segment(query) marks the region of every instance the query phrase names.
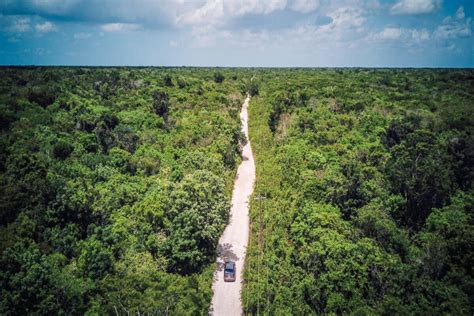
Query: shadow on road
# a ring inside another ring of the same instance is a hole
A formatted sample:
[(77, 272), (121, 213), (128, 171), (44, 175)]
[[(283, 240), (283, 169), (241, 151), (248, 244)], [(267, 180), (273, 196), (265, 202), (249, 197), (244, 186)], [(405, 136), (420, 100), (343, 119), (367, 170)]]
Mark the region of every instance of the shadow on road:
[(232, 250), (232, 244), (228, 243), (223, 243), (225, 244), (219, 244), (218, 247), (218, 255), (220, 260), (218, 262), (218, 266), (217, 270), (221, 271), (223, 270), (224, 262), (228, 260), (236, 262), (239, 258)]

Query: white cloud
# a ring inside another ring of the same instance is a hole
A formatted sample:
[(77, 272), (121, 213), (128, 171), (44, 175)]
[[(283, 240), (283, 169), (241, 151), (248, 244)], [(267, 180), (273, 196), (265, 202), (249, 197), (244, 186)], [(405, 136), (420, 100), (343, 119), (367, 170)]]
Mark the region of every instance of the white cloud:
[(426, 29), (412, 29), (396, 27), (386, 27), (380, 32), (376, 33), (371, 33), (366, 39), (371, 42), (397, 41), (402, 44), (406, 46), (416, 46), (427, 40), (431, 39), (430, 32)]
[(30, 19), (28, 18), (18, 18), (14, 20), (12, 24), (8, 27), (5, 29), (9, 32), (18, 33), (22, 33), (27, 32), (31, 30)]
[(124, 32), (137, 31), (143, 28), (141, 24), (129, 23), (109, 23), (107, 24), (103, 24), (101, 27), (102, 30), (106, 32)]
[[(195, 25), (192, 26), (192, 35), (190, 36), (192, 44), (199, 47), (210, 47), (216, 45), (223, 45), (227, 44), (238, 47), (258, 47), (259, 50), (276, 49), (283, 47), (293, 47), (304, 52), (320, 47), (325, 49), (329, 47), (336, 47), (340, 49), (347, 46), (352, 41), (359, 41), (365, 37), (365, 23), (370, 12), (362, 5), (341, 6), (324, 8), (325, 23), (316, 23), (313, 16), (309, 19), (309, 23), (298, 23), (281, 28), (272, 29), (267, 27), (255, 28), (247, 28), (239, 26), (230, 28), (222, 27), (224, 22), (220, 22)], [(289, 7), (293, 2), (288, 2), (286, 8), (288, 11)], [(222, 15), (227, 11), (224, 5)], [(234, 12), (234, 16), (245, 11), (238, 12)], [(272, 9), (277, 10), (278, 6), (273, 6)]]
[(472, 36), (472, 31), (471, 27), (472, 23), (472, 19), (470, 17), (466, 19), (463, 6), (458, 8), (454, 17), (449, 16), (444, 19), (441, 25), (440, 24), (434, 33), (436, 38), (441, 39), (450, 39), (468, 37)]
[(178, 47), (179, 45), (179, 43), (175, 41), (170, 41), (169, 44), (170, 47)]
[[(235, 30), (261, 26), (265, 28), (281, 27), (290, 27), (307, 22), (301, 19), (302, 15), (292, 14), (290, 11), (306, 14), (328, 7), (327, 3), (320, 0), (183, 0), (136, 0), (132, 2), (125, 0), (103, 0), (90, 3), (86, 0), (40, 0), (0, 1), (0, 12), (7, 12), (11, 14), (28, 15), (42, 17), (60, 17), (62, 21), (86, 22), (102, 25), (102, 30), (109, 32), (150, 28), (184, 28), (209, 25)], [(361, 0), (343, 0), (343, 2), (331, 2), (329, 7), (339, 7), (345, 2), (344, 6), (353, 7), (356, 11), (366, 3)], [(378, 6), (378, 0), (368, 0), (373, 5)], [(265, 17), (259, 19), (260, 15)]]
[(219, 22), (224, 18), (223, 0), (208, 0), (204, 5), (200, 7), (196, 10), (188, 11), (184, 13), (177, 18), (177, 22), (178, 24), (182, 23), (190, 25), (209, 24), (215, 24)]
[(284, 28), (273, 29), (264, 27), (255, 29), (238, 29), (226, 30), (217, 26), (207, 27), (198, 27), (194, 28), (193, 37), (194, 41), (199, 41), (199, 46), (209, 46), (218, 43), (226, 42), (239, 47), (254, 47), (258, 46), (259, 50), (282, 47), (294, 47), (304, 52), (315, 48), (344, 47), (351, 41), (357, 41), (365, 37), (365, 23), (370, 12), (362, 5), (341, 6), (327, 8), (323, 13), (325, 18), (324, 23), (316, 23), (313, 16), (310, 23), (301, 23), (288, 26)]
[(441, 0), (400, 0), (392, 6), (391, 11), (392, 14), (424, 14), (431, 13), (435, 11), (441, 7)]
[(381, 32), (377, 34), (376, 33), (376, 38), (381, 39), (390, 39), (388, 40), (398, 39), (400, 38), (402, 34), (402, 30), (400, 28), (388, 27), (387, 27)]
[(464, 7), (462, 6), (460, 6), (456, 12), (456, 18), (461, 20), (465, 18)]
[(92, 35), (91, 33), (83, 32), (78, 32), (80, 33), (76, 33), (73, 35), (74, 39), (77, 39), (82, 40), (90, 38)]
[(242, 16), (248, 14), (268, 14), (278, 10), (282, 10), (286, 8), (287, 4), (287, 0), (236, 0), (234, 1), (224, 1), (224, 9), (226, 13), (232, 16)]
[[(255, 15), (265, 15), (280, 10), (284, 10), (287, 6), (287, 0), (237, 0), (233, 1), (221, 0), (207, 0), (200, 7), (193, 9), (186, 10), (177, 17), (176, 22), (179, 25), (223, 25), (227, 23), (232, 19), (250, 14)], [(296, 2), (314, 2), (317, 0), (296, 0)], [(305, 8), (301, 7), (301, 9), (310, 9), (309, 5)]]
[(336, 26), (347, 28), (360, 27), (363, 25), (366, 20), (365, 13), (362, 9), (348, 7), (344, 7), (338, 9), (333, 12), (328, 14), (333, 20), (332, 24)]
[(43, 23), (39, 23), (35, 25), (35, 30), (40, 33), (46, 33), (50, 32), (55, 31), (56, 28), (54, 24), (48, 21), (47, 21)]
[(291, 10), (299, 12), (306, 13), (312, 12), (318, 9), (320, 5), (320, 1), (318, 0), (293, 0), (289, 7), (290, 7)]
[(424, 41), (429, 40), (431, 36), (428, 30), (424, 29), (419, 30), (413, 29), (408, 31), (410, 32), (412, 39), (413, 39), (417, 41)]
[[(46, 33), (51, 32), (56, 30), (56, 26), (51, 22), (47, 21), (43, 22), (38, 22), (35, 24), (34, 20), (38, 20), (37, 16), (33, 20), (29, 17), (5, 16), (0, 15), (0, 29), (7, 32), (14, 33), (25, 33), (30, 32), (34, 30), (39, 33)], [(2, 23), (5, 26), (1, 27)]]

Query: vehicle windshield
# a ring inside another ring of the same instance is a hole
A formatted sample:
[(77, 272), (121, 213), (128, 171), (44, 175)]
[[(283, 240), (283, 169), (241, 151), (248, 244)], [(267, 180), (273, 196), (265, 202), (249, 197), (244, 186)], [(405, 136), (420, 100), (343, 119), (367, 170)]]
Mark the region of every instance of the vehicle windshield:
[(227, 263), (225, 266), (225, 272), (232, 272), (234, 271), (234, 267), (232, 263)]

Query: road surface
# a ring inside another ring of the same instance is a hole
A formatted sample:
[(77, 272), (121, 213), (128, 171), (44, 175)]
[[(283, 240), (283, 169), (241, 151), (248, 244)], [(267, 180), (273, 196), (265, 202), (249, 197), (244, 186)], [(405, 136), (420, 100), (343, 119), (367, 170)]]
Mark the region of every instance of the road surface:
[[(214, 275), (213, 288), (213, 296), (210, 314), (215, 316), (228, 315), (241, 315), (243, 311), (240, 296), (242, 285), (242, 272), (245, 259), (245, 255), (249, 234), (249, 227), (248, 202), (249, 198), (252, 193), (255, 180), (255, 164), (248, 134), (248, 115), (247, 110), (250, 98), (248, 95), (242, 107), (240, 116), (242, 123), (242, 129), (249, 142), (243, 147), (242, 156), (242, 162), (238, 168), (233, 190), (232, 199), (231, 217), (229, 223), (219, 241), (218, 250), (218, 267)], [(235, 261), (237, 273), (235, 282), (223, 282), (223, 264), (226, 259)]]

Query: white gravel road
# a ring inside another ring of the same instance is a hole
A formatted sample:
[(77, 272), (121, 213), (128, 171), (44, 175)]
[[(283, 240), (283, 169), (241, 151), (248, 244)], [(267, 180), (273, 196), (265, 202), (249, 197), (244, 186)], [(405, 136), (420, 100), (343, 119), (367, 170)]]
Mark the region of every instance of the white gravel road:
[[(240, 292), (242, 287), (242, 272), (245, 259), (245, 254), (249, 236), (249, 217), (248, 212), (249, 207), (248, 202), (249, 198), (252, 193), (255, 180), (255, 165), (253, 155), (251, 148), (250, 141), (244, 146), (242, 154), (243, 158), (238, 170), (233, 189), (231, 215), (230, 221), (219, 241), (218, 249), (219, 255), (217, 259), (218, 267), (214, 275), (213, 288), (213, 296), (210, 314), (218, 316), (225, 315), (241, 315), (243, 311), (242, 308)], [(237, 273), (235, 282), (223, 282), (223, 264), (226, 259), (235, 261)], [(250, 99), (248, 95), (242, 107), (240, 116), (242, 123), (242, 129), (248, 140), (248, 115), (247, 110)]]

